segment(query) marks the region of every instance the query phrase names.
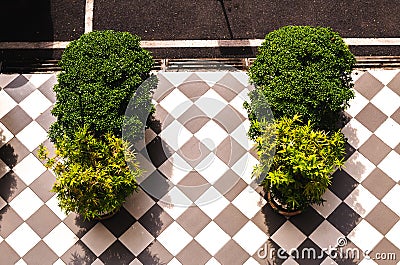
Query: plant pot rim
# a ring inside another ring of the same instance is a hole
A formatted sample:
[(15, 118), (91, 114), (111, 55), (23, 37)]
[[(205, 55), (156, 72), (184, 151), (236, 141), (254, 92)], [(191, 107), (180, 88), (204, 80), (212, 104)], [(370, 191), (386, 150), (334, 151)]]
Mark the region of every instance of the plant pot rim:
[(113, 211), (106, 212), (102, 214), (98, 217), (95, 218), (95, 220), (99, 220), (100, 221), (109, 219), (115, 215), (120, 209), (120, 207), (118, 207), (112, 210)]
[(268, 202), (273, 209), (280, 214), (285, 216), (288, 217), (294, 216), (298, 215), (302, 213), (302, 210), (299, 209), (299, 210), (290, 211), (285, 209), (280, 205), (273, 199), (270, 191), (268, 191), (267, 196), (267, 198)]

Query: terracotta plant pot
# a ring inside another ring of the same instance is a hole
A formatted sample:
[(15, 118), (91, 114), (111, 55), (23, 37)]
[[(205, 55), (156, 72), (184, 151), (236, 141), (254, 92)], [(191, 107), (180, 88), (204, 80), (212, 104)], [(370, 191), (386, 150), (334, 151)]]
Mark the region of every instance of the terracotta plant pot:
[(267, 197), (269, 203), (274, 210), (280, 214), (285, 216), (288, 217), (294, 216), (299, 214), (302, 213), (302, 210), (290, 211), (285, 209), (278, 203), (273, 199), (270, 192), (268, 192)]

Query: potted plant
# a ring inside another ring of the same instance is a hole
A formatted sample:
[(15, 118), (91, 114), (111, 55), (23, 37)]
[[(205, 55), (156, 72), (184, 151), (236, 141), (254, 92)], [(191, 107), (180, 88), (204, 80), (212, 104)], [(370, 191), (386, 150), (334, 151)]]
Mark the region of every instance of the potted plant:
[(285, 215), (291, 216), (299, 213), (311, 204), (319, 204), (323, 203), (322, 197), (331, 182), (331, 174), (343, 165), (345, 152), (345, 140), (343, 134), (339, 131), (329, 134), (321, 130), (313, 129), (311, 122), (303, 124), (299, 115), (296, 115), (292, 118), (283, 117), (271, 123), (264, 122), (261, 127), (261, 133), (256, 140), (258, 154), (260, 162), (254, 169), (253, 174), (259, 178), (263, 178), (261, 184), (267, 192), (269, 202), (273, 208)]
[(138, 186), (136, 180), (142, 173), (137, 162), (136, 162), (134, 153), (129, 150), (127, 142), (109, 133), (101, 137), (96, 137), (85, 128), (78, 129), (73, 138), (65, 138), (56, 142), (56, 157), (48, 158), (48, 152), (45, 147), (41, 146), (39, 152), (39, 157), (47, 162), (44, 164), (56, 174), (56, 181), (53, 187), (52, 191), (57, 193), (59, 205), (66, 213), (75, 212), (81, 215), (86, 219), (100, 219), (113, 214), (121, 207), (125, 200), (132, 192), (137, 190)]

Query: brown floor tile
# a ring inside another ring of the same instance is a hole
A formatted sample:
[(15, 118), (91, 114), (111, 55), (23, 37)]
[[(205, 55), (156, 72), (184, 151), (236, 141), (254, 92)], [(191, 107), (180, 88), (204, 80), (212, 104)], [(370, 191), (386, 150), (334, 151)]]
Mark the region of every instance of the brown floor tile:
[(358, 151), (374, 164), (377, 165), (390, 153), (392, 149), (376, 136), (372, 135), (359, 149)]
[(400, 73), (399, 73), (387, 84), (387, 88), (388, 87), (391, 89), (400, 96)]
[(232, 237), (249, 221), (247, 217), (240, 212), (236, 207), (231, 204), (229, 204), (214, 220), (218, 225), (221, 228), (230, 236)]
[(7, 205), (2, 209), (0, 211), (0, 233), (1, 237), (5, 238), (7, 237), (16, 229), (23, 223), (23, 219), (8, 205)]
[(148, 264), (168, 264), (171, 260), (173, 257), (158, 241), (154, 240), (148, 247), (139, 254), (138, 259), (143, 265)]
[[(370, 254), (369, 256), (375, 259), (375, 263), (376, 262), (380, 265), (392, 265), (396, 264), (399, 260), (400, 254), (400, 249), (393, 245), (390, 241), (385, 238), (383, 238), (377, 245)], [(379, 260), (376, 258), (380, 258)], [(376, 255), (378, 254), (379, 256)]]
[(372, 75), (370, 73), (366, 72), (355, 82), (354, 89), (358, 91), (358, 92), (369, 100), (371, 100), (384, 86), (383, 84)]
[[(26, 220), (26, 223), (42, 238), (43, 238), (55, 228), (61, 221), (49, 208), (47, 205), (44, 205), (38, 209), (33, 215)], [(42, 220), (46, 220), (45, 222)]]
[(177, 120), (188, 129), (191, 133), (195, 133), (199, 130), (211, 119), (195, 105), (192, 105), (191, 107), (180, 116), (179, 116)]
[(240, 246), (234, 241), (230, 239), (223, 247), (215, 256), (216, 259), (222, 264), (236, 265), (240, 265), (244, 264), (246, 260), (250, 257), (248, 253)]
[(208, 156), (211, 152), (202, 142), (195, 137), (193, 136), (180, 148), (177, 152), (188, 164), (194, 168), (201, 162), (202, 162), (204, 158)]
[(211, 220), (205, 213), (201, 211), (201, 209), (196, 206), (191, 206), (180, 216), (176, 220), (178, 224), (182, 226), (192, 237), (195, 237), (198, 233), (204, 229)]
[(365, 220), (367, 221), (373, 226), (381, 233), (384, 235), (396, 224), (399, 219), (399, 217), (383, 203), (379, 202), (371, 212), (366, 216)]
[(190, 171), (188, 175), (183, 178), (178, 184), (179, 184), (179, 188), (190, 200), (194, 202), (195, 201), (207, 190), (211, 187), (211, 184), (206, 180), (196, 171)]
[(0, 243), (0, 254), (1, 252), (0, 259), (0, 264), (5, 265), (15, 265), (15, 264), (20, 258), (18, 254), (4, 241)]
[(371, 103), (368, 103), (366, 107), (363, 108), (360, 113), (357, 114), (355, 118), (368, 129), (373, 132), (387, 119), (387, 116)]
[(193, 240), (181, 251), (181, 252), (177, 254), (176, 258), (183, 264), (198, 265), (203, 265), (207, 263), (207, 262), (211, 257), (211, 256), (197, 241)]
[(193, 101), (197, 100), (200, 97), (206, 93), (210, 88), (208, 84), (195, 74), (191, 74), (181, 85), (179, 85), (178, 89), (186, 96)]
[(391, 189), (395, 184), (395, 183), (392, 178), (388, 177), (383, 171), (378, 168), (375, 168), (371, 173), (362, 183), (363, 187), (367, 189), (375, 196), (379, 199), (382, 199)]
[(58, 257), (47, 245), (47, 244), (42, 241), (39, 241), (23, 258), (26, 263), (30, 265), (52, 265), (58, 258)]
[(247, 152), (234, 138), (229, 136), (220, 143), (216, 150), (216, 155), (226, 164), (230, 167), (232, 167), (241, 157), (247, 153)]

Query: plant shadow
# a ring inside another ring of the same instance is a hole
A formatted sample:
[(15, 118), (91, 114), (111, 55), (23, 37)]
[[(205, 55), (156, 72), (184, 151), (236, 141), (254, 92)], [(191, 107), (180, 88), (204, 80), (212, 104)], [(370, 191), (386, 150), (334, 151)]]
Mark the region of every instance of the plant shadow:
[(0, 127), (0, 150), (2, 159), (0, 159), (0, 232), (2, 228), (2, 223), (3, 215), (7, 213), (10, 207), (7, 203), (11, 201), (13, 195), (17, 189), (17, 180), (12, 171), (12, 169), (17, 163), (18, 156), (15, 152), (14, 147), (10, 144), (6, 142), (6, 138), (3, 131)]

